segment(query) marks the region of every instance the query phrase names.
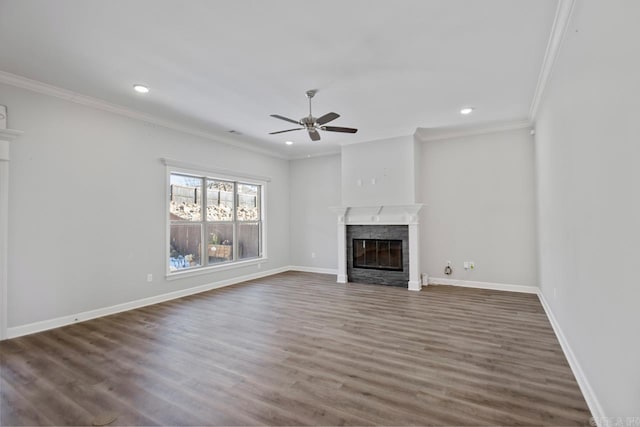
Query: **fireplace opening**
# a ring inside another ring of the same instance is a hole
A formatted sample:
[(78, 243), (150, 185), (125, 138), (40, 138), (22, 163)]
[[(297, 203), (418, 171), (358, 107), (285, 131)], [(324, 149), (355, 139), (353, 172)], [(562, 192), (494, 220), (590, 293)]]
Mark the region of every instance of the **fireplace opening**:
[(402, 240), (363, 239), (353, 239), (353, 267), (358, 268), (403, 271), (402, 248)]

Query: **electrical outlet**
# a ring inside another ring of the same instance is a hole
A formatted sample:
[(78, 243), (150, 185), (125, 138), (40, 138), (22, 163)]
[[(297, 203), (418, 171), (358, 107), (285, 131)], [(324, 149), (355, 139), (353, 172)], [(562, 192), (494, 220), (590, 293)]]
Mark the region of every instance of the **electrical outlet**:
[(153, 277), (151, 273), (150, 273), (148, 274), (147, 275), (147, 282), (151, 282), (153, 281)]
[(469, 264), (469, 268), (473, 270), (475, 267), (475, 263), (474, 261), (470, 261)]
[(464, 269), (467, 270), (470, 268), (469, 265), (469, 261), (464, 261), (463, 264)]

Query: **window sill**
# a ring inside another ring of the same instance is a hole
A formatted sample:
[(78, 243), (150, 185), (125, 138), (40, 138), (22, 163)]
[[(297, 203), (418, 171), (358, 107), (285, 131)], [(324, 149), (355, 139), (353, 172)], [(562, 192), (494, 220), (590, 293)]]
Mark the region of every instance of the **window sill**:
[(165, 275), (166, 280), (170, 281), (190, 277), (214, 273), (220, 271), (231, 270), (260, 264), (268, 261), (268, 258), (264, 257), (262, 258), (258, 258), (219, 265), (199, 268), (191, 270), (171, 272)]

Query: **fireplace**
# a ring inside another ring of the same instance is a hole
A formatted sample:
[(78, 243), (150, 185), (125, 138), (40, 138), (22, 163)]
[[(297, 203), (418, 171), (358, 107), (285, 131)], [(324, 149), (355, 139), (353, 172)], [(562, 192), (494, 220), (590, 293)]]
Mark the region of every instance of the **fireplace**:
[[(417, 292), (421, 289), (418, 213), (424, 205), (418, 204), (411, 205), (399, 205), (334, 207), (330, 209), (337, 215), (338, 246), (337, 251), (338, 256), (337, 283), (353, 282), (401, 286)], [(397, 241), (401, 241), (401, 252), (396, 252)], [(378, 241), (373, 247), (369, 240)], [(364, 248), (364, 260), (360, 250)], [(363, 245), (362, 240), (368, 241)], [(387, 256), (383, 255), (386, 249)]]
[(352, 243), (353, 251), (353, 268), (359, 268), (385, 270), (402, 270), (403, 266), (402, 261), (402, 240), (364, 239), (354, 239)]

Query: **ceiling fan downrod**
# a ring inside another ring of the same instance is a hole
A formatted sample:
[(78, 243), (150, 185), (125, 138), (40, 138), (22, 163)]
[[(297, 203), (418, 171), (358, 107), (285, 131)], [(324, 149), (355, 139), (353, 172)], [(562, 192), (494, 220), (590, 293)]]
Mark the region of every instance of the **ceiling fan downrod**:
[(312, 113), (312, 103), (311, 101), (315, 94), (316, 94), (317, 90), (313, 89), (314, 90), (310, 90), (306, 91), (306, 95), (308, 99), (309, 103), (309, 118), (313, 118)]

